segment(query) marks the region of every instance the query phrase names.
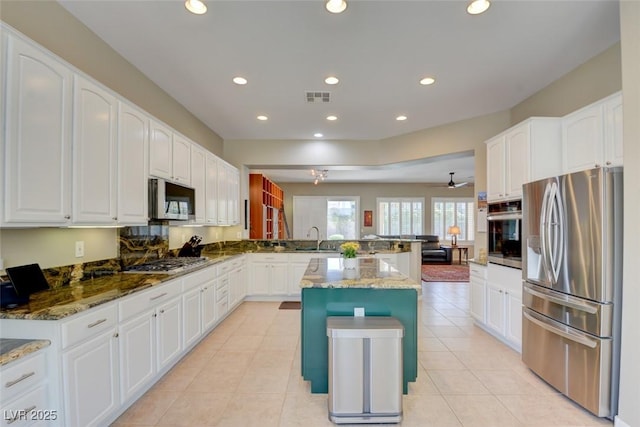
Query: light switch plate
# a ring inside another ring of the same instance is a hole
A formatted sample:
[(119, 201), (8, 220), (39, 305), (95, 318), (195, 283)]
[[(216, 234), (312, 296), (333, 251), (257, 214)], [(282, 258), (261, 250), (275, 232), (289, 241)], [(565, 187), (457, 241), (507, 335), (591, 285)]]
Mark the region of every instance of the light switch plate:
[(365, 311), (364, 307), (354, 307), (354, 317), (364, 317), (365, 315)]
[(75, 257), (83, 257), (84, 255), (84, 241), (76, 241), (75, 244)]

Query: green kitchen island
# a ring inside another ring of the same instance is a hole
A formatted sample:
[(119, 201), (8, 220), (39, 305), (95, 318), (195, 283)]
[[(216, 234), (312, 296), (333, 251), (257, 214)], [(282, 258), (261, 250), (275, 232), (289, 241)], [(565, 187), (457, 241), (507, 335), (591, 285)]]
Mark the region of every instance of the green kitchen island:
[(355, 269), (344, 269), (344, 258), (312, 258), (300, 284), (302, 292), (301, 335), (301, 365), (303, 378), (311, 382), (311, 393), (328, 393), (328, 341), (326, 329), (326, 317), (331, 316), (354, 316), (354, 308), (364, 308), (365, 316), (391, 316), (396, 318), (404, 325), (404, 335), (402, 344), (403, 358), (403, 393), (407, 394), (409, 382), (414, 382), (417, 377), (417, 298), (421, 288), (420, 284), (400, 273), (394, 267), (382, 260), (372, 257), (357, 258), (358, 263)]

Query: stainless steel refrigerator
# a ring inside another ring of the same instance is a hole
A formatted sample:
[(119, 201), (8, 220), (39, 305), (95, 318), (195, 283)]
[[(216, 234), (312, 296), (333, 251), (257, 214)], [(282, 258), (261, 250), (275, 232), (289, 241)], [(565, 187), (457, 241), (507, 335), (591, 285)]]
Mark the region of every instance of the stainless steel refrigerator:
[(523, 189), (523, 327), (522, 359), (527, 366), (548, 383), (595, 415), (612, 418), (617, 412), (619, 372), (620, 324), (622, 273), (622, 168), (597, 168), (525, 184)]

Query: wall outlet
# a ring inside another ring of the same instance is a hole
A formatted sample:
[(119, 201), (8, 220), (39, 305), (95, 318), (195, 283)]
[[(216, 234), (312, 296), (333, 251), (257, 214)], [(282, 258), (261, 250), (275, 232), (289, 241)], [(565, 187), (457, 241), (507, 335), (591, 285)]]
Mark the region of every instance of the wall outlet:
[(236, 234), (236, 236), (238, 239), (242, 238), (242, 232), (238, 231)]
[(80, 258), (78, 257), (83, 257), (85, 252), (84, 241), (76, 241), (75, 244), (75, 257)]
[(354, 307), (354, 317), (364, 317), (365, 315), (365, 311), (364, 307)]

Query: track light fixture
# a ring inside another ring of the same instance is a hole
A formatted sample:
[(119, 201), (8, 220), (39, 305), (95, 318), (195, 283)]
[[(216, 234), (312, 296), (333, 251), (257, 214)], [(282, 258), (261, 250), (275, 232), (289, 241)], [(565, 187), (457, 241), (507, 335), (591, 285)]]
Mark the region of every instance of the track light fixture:
[(328, 170), (321, 170), (311, 169), (311, 174), (314, 178), (314, 185), (316, 185), (320, 182), (325, 180), (326, 179), (328, 174)]

